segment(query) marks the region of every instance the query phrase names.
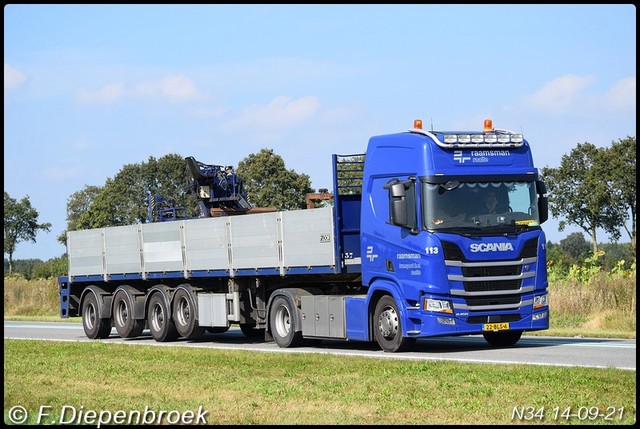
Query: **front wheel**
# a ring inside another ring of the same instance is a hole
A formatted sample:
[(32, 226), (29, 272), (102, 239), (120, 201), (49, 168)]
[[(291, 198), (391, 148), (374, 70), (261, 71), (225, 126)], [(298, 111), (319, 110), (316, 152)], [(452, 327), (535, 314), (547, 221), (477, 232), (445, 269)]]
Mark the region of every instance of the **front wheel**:
[(90, 292), (85, 299), (82, 306), (82, 316), (83, 326), (86, 336), (91, 339), (104, 339), (109, 337), (111, 330), (111, 318), (100, 318), (99, 315), (98, 300), (95, 294)]
[(171, 341), (176, 340), (179, 336), (174, 323), (170, 318), (170, 309), (160, 293), (155, 293), (150, 299), (147, 314), (147, 324), (153, 338), (159, 342)]
[(374, 336), (381, 349), (387, 352), (396, 352), (405, 351), (411, 348), (416, 342), (416, 338), (407, 338), (402, 336), (402, 324), (397, 305), (393, 297), (386, 295), (379, 300), (375, 308), (374, 315)]
[(505, 332), (488, 332), (482, 334), (489, 345), (496, 347), (503, 347), (515, 345), (520, 339), (522, 335), (522, 331), (507, 331)]
[(294, 315), (295, 308), (286, 297), (279, 296), (275, 298), (270, 310), (270, 323), (272, 335), (278, 346), (282, 348), (293, 347), (300, 346), (303, 342), (302, 333), (296, 330)]

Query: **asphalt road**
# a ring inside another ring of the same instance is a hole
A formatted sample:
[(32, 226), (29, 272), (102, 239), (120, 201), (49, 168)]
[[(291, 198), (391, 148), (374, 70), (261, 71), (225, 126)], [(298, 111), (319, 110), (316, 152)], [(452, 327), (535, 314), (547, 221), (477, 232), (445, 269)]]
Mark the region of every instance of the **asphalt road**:
[(472, 336), (420, 339), (412, 352), (396, 353), (386, 353), (380, 350), (375, 343), (371, 343), (323, 340), (318, 346), (287, 349), (281, 349), (274, 343), (245, 337), (237, 327), (232, 327), (227, 333), (216, 335), (208, 334), (195, 341), (180, 340), (166, 343), (157, 343), (151, 336), (148, 330), (144, 331), (141, 337), (133, 339), (121, 339), (113, 328), (110, 338), (103, 340), (89, 340), (85, 335), (81, 323), (35, 322), (4, 321), (4, 338), (73, 341), (101, 341), (107, 343), (123, 343), (131, 345), (147, 345), (171, 347), (193, 347), (215, 349), (249, 350), (264, 352), (297, 353), (326, 353), (340, 355), (433, 361), (442, 360), (482, 364), (520, 364), (577, 367), (614, 368), (636, 371), (636, 340), (553, 337), (543, 336), (524, 336), (515, 346), (502, 348), (491, 348), (484, 340), (482, 336)]

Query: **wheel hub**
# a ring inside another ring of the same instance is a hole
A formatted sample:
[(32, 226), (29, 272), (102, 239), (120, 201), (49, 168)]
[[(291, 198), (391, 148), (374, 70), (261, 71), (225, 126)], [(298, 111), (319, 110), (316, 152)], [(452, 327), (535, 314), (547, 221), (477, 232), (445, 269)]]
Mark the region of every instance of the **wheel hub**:
[(378, 325), (380, 332), (385, 338), (393, 338), (397, 334), (399, 325), (397, 315), (395, 311), (391, 308), (386, 308), (380, 315)]

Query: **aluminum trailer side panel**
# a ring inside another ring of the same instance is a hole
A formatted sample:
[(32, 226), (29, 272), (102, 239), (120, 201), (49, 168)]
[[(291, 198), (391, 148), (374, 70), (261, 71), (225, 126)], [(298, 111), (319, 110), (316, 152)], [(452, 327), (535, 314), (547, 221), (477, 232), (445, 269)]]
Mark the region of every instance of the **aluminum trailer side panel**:
[(104, 229), (91, 229), (93, 230), (70, 231), (67, 235), (67, 251), (69, 259), (69, 268), (70, 276), (97, 275), (105, 275), (104, 256)]
[(181, 231), (183, 228), (183, 222), (165, 222), (161, 223), (156, 223), (142, 224), (143, 267), (146, 272), (182, 271), (184, 268), (184, 260), (182, 252), (182, 243), (183, 241)]
[(231, 266), (232, 270), (246, 269), (279, 268), (281, 264), (279, 251), (280, 242), (278, 222), (281, 218), (281, 213), (274, 212), (261, 214), (230, 217), (231, 259)]
[(208, 270), (212, 269), (219, 270), (229, 270), (229, 251), (230, 244), (228, 234), (228, 218), (205, 218), (203, 219), (195, 219), (188, 222), (184, 222), (185, 248), (185, 263), (187, 271)]
[(282, 236), (283, 264), (285, 268), (290, 267), (330, 266), (336, 264), (334, 252), (333, 221), (332, 208), (325, 209), (303, 210), (282, 212)]
[(142, 271), (142, 262), (140, 250), (140, 225), (132, 225), (109, 228), (104, 231), (105, 261), (105, 269), (107, 274), (111, 275), (125, 273), (138, 273)]
[(227, 272), (231, 277), (237, 272), (257, 272), (261, 270), (269, 270), (283, 275), (289, 272), (308, 271), (317, 268), (324, 272), (334, 272), (336, 265), (333, 207), (315, 209), (176, 221), (68, 232), (69, 278), (71, 282), (84, 281), (83, 277), (100, 276), (107, 280), (122, 275), (135, 278), (157, 278), (165, 273), (176, 273), (188, 279), (193, 272)]

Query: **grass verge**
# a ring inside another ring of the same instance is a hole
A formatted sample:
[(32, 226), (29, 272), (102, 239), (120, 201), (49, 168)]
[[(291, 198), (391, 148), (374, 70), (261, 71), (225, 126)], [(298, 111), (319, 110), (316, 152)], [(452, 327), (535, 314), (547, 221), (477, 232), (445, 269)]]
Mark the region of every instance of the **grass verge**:
[[(311, 354), (276, 354), (235, 351), (124, 345), (120, 344), (55, 342), (28, 340), (4, 340), (5, 422), (9, 422), (9, 410), (17, 406), (25, 407), (29, 414), (28, 424), (67, 423), (96, 424), (97, 420), (81, 420), (93, 412), (132, 414), (149, 410), (157, 415), (164, 410), (166, 424), (179, 414), (196, 413), (202, 406), (207, 424), (327, 424), (341, 425), (428, 424), (634, 424), (636, 419), (636, 372), (613, 369), (542, 367), (525, 365), (465, 364), (450, 362), (422, 362)], [(608, 418), (598, 417), (591, 420), (587, 409), (614, 410)], [(582, 409), (582, 417), (562, 418), (561, 412), (569, 408), (577, 413)], [(49, 415), (43, 420), (37, 421), (42, 406)]]

